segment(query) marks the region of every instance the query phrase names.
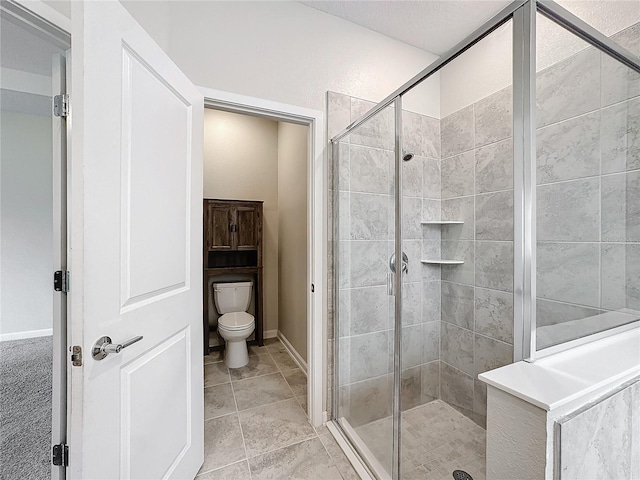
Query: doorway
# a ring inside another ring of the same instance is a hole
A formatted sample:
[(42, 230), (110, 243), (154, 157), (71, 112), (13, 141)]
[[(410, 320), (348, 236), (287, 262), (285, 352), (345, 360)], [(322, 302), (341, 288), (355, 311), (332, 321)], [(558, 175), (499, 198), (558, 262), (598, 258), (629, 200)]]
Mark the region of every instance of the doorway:
[(327, 387), (326, 369), (327, 355), (327, 344), (326, 321), (327, 309), (325, 299), (327, 284), (327, 267), (326, 254), (327, 250), (326, 189), (327, 175), (324, 146), (324, 112), (267, 100), (201, 87), (204, 96), (206, 109), (215, 109), (220, 111), (247, 115), (297, 125), (307, 125), (306, 183), (307, 235), (306, 281), (307, 361), (307, 396), (309, 421), (315, 426), (321, 426), (326, 420), (326, 412), (325, 395)]
[(14, 4), (3, 2), (0, 11), (1, 50), (0, 55), (1, 191), (0, 314), (0, 417), (0, 478), (59, 478), (59, 469), (51, 466), (51, 445), (65, 442), (66, 364), (62, 361), (66, 348), (66, 302), (64, 294), (54, 291), (54, 271), (63, 270), (66, 263), (66, 161), (65, 154), (66, 127), (64, 118), (54, 115), (53, 97), (65, 92), (65, 54), (71, 43), (68, 35)]
[[(308, 127), (254, 116), (206, 108), (204, 119), (204, 198), (217, 201), (252, 202), (262, 203), (263, 212), (254, 248), (261, 252), (256, 256), (261, 262), (263, 281), (254, 291), (249, 313), (256, 315), (256, 323), (262, 322), (262, 328), (258, 328), (252, 337), (257, 345), (270, 338), (280, 338), (302, 370), (306, 371), (307, 345), (307, 294), (306, 284), (307, 272), (307, 187), (306, 183)], [(221, 267), (218, 273), (206, 276), (206, 298), (205, 311), (208, 316), (208, 340), (211, 351), (218, 351), (224, 348), (224, 340), (217, 332), (218, 313), (211, 290), (211, 283), (238, 280), (253, 280), (252, 274), (222, 273), (222, 268), (238, 269), (231, 267)], [(240, 259), (243, 270), (253, 261)], [(251, 253), (250, 246), (239, 245), (238, 249)], [(259, 330), (263, 332), (263, 338), (257, 339)], [(235, 223), (241, 223), (242, 219), (238, 218)], [(265, 306), (259, 311), (258, 304)]]
[[(204, 118), (204, 174), (205, 220), (208, 203), (248, 202), (259, 202), (263, 214), (261, 234), (263, 241), (260, 257), (264, 258), (263, 291), (256, 287), (247, 312), (263, 321), (264, 347), (254, 333), (249, 340), (249, 364), (245, 367), (228, 369), (223, 361), (224, 339), (217, 333), (217, 321), (220, 316), (215, 303), (213, 285), (219, 282), (253, 281), (257, 277), (251, 274), (221, 275), (222, 269), (204, 269), (204, 319), (206, 349), (211, 352), (205, 359), (205, 463), (201, 472), (222, 468), (234, 462), (244, 465), (244, 458), (260, 457), (262, 449), (277, 450), (280, 446), (273, 443), (278, 435), (264, 438), (264, 430), (253, 432), (251, 426), (254, 414), (272, 418), (275, 429), (289, 430), (309, 440), (309, 435), (317, 435), (307, 421), (308, 404), (307, 374), (312, 391), (312, 342), (320, 346), (322, 337), (313, 337), (308, 330), (313, 304), (308, 279), (313, 278), (309, 268), (312, 251), (314, 229), (310, 227), (313, 219), (308, 212), (313, 212), (309, 178), (314, 159), (312, 125), (282, 113), (248, 112), (235, 106), (215, 104), (215, 108), (206, 108)], [(213, 436), (222, 428), (228, 436), (238, 433), (237, 454), (222, 458), (207, 449), (207, 435)], [(279, 421), (275, 412), (290, 409), (290, 413)], [(257, 310), (264, 303), (263, 313)], [(252, 392), (250, 398), (245, 398), (248, 391)], [(205, 231), (205, 251), (208, 244)], [(209, 260), (205, 252), (204, 264)]]

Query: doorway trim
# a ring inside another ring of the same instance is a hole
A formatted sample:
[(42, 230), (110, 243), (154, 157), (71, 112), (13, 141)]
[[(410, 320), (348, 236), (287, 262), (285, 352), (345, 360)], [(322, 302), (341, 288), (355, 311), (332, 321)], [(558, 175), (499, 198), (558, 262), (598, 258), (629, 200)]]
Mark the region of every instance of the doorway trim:
[(310, 422), (315, 426), (321, 426), (326, 419), (324, 408), (324, 376), (326, 361), (326, 308), (325, 295), (327, 282), (326, 255), (327, 250), (326, 185), (327, 176), (324, 149), (324, 113), (320, 111), (248, 96), (203, 87), (199, 87), (204, 96), (205, 107), (241, 114), (247, 114), (264, 118), (308, 126), (307, 179), (307, 324), (307, 376), (308, 414)]
[[(51, 457), (53, 445), (66, 445), (68, 429), (67, 416), (70, 401), (68, 397), (68, 381), (70, 377), (70, 365), (67, 360), (68, 330), (70, 319), (68, 312), (69, 299), (67, 293), (62, 291), (52, 291), (52, 328), (11, 334), (0, 334), (0, 341), (52, 336), (52, 342), (51, 427), (50, 443), (48, 446), (51, 480), (63, 480), (66, 476), (66, 467), (54, 465)], [(52, 207), (51, 214), (53, 230), (52, 270), (50, 275), (59, 270), (68, 270), (69, 254), (68, 244), (71, 206), (68, 185), (70, 170), (68, 164), (68, 151), (67, 147), (71, 127), (64, 116), (51, 115), (52, 152)], [(67, 59), (71, 42), (71, 20), (40, 0), (11, 0), (0, 6), (3, 12), (22, 24), (35, 31), (44, 39), (62, 49), (67, 49), (66, 53), (54, 54), (51, 58), (51, 100), (56, 95), (68, 94)], [(49, 288), (54, 289), (53, 281)]]

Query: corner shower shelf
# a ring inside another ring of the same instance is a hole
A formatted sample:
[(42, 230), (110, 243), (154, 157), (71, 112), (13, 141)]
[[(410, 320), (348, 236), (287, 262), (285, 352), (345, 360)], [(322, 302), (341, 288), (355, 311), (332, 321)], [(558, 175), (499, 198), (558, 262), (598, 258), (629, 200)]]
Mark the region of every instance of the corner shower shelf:
[(421, 260), (421, 263), (428, 264), (449, 265), (457, 265), (464, 264), (464, 261), (460, 260), (456, 260), (434, 259), (424, 259), (426, 260)]
[(459, 225), (464, 223), (463, 221), (459, 221), (451, 220), (452, 221), (444, 220), (437, 220), (435, 221), (422, 221), (421, 224), (424, 225)]

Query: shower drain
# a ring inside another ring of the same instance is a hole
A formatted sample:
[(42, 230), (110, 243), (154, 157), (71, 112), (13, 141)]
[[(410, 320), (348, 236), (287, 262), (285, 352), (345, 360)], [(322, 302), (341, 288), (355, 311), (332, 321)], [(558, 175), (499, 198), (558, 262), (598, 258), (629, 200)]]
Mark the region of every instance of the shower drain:
[(466, 472), (461, 470), (454, 470), (452, 475), (453, 475), (454, 480), (473, 480), (472, 476)]

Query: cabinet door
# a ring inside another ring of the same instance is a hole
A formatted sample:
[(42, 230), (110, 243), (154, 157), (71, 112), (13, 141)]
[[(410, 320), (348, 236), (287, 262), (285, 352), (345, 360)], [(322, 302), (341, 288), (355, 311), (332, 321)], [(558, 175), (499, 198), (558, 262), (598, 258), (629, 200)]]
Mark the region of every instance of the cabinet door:
[(232, 225), (234, 224), (234, 209), (231, 205), (209, 203), (207, 207), (208, 224), (207, 247), (208, 250), (230, 250), (234, 248), (233, 243)]
[(236, 223), (237, 249), (240, 250), (256, 250), (258, 247), (258, 236), (259, 216), (258, 207), (250, 205), (251, 206), (240, 206), (236, 207)]

